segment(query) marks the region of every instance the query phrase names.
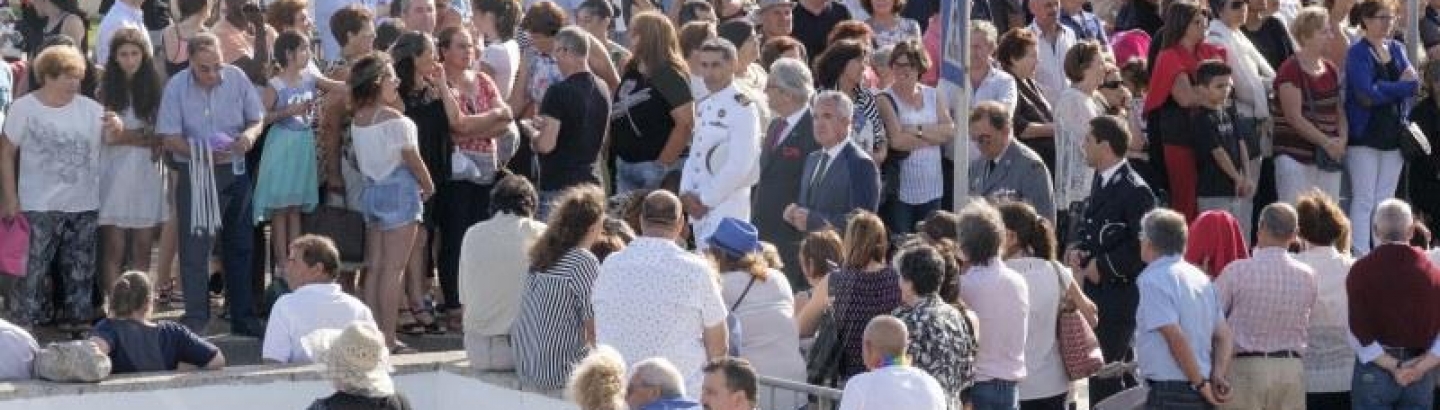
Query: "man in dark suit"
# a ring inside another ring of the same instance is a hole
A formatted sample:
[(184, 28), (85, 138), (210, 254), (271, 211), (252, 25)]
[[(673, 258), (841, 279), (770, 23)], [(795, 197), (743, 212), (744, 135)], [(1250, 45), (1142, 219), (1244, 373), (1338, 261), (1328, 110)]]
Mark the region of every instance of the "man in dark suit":
[[(1139, 296), (1135, 280), (1146, 264), (1140, 258), (1139, 243), (1140, 219), (1155, 206), (1155, 198), (1147, 184), (1127, 163), (1124, 156), (1131, 137), (1124, 120), (1113, 116), (1101, 116), (1091, 120), (1083, 148), (1088, 166), (1098, 171), (1081, 215), (1066, 256), (1066, 262), (1082, 282), (1084, 291), (1098, 307), (1099, 322), (1096, 331), (1106, 362), (1132, 361), (1131, 350), (1136, 321), (1135, 317)], [(1090, 381), (1090, 399), (1097, 402), (1135, 384), (1134, 380), (1127, 377), (1093, 377)]]
[(836, 91), (825, 91), (816, 96), (814, 108), (815, 128), (814, 138), (820, 145), (820, 149), (808, 156), (800, 182), (800, 201), (785, 207), (785, 218), (796, 230), (808, 232), (830, 228), (844, 233), (847, 214), (859, 209), (875, 212), (878, 207), (880, 185), (878, 169), (867, 153), (852, 142), (850, 134), (854, 105), (848, 97)]
[(795, 230), (785, 220), (782, 212), (788, 204), (798, 202), (801, 178), (806, 158), (819, 147), (814, 137), (814, 123), (809, 101), (814, 92), (811, 72), (802, 61), (782, 57), (772, 65), (765, 92), (767, 103), (775, 115), (762, 137), (760, 161), (761, 174), (757, 184), (753, 187), (751, 218), (758, 230), (761, 240), (775, 245), (785, 265), (783, 270), (794, 289), (808, 289), (808, 283), (803, 277), (797, 257), (799, 244), (803, 239), (803, 233)]
[(1055, 223), (1055, 210), (1050, 172), (1038, 154), (1023, 144), (1015, 143), (1011, 130), (1011, 113), (1002, 104), (987, 100), (976, 105), (969, 117), (970, 136), (981, 155), (969, 163), (970, 191), (973, 195), (1005, 198), (1030, 204), (1042, 216)]

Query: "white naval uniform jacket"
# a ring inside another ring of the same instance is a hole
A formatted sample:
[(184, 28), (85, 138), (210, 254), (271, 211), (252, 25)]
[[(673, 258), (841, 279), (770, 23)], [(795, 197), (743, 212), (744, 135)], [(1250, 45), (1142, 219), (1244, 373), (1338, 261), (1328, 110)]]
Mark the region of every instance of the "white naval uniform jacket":
[(689, 154), (684, 165), (680, 187), (681, 193), (695, 193), (709, 210), (704, 218), (690, 220), (697, 245), (702, 249), (708, 247), (707, 241), (723, 218), (728, 217), (749, 222), (751, 209), (750, 190), (758, 181), (760, 172), (759, 161), (762, 136), (759, 120), (760, 111), (756, 102), (738, 91), (733, 84), (700, 100), (695, 111), (694, 129)]

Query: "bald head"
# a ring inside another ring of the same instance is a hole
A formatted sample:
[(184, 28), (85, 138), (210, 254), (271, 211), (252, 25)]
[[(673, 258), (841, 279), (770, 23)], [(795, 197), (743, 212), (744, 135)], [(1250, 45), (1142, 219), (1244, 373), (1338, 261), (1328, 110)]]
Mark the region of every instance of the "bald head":
[(905, 324), (896, 317), (888, 315), (878, 315), (867, 324), (863, 334), (863, 344), (868, 365), (872, 356), (878, 361), (882, 359), (898, 357), (905, 355), (908, 342), (908, 330)]
[(641, 228), (645, 236), (660, 237), (672, 239), (678, 236), (682, 221), (681, 202), (673, 193), (662, 189), (653, 191), (646, 195), (641, 205)]

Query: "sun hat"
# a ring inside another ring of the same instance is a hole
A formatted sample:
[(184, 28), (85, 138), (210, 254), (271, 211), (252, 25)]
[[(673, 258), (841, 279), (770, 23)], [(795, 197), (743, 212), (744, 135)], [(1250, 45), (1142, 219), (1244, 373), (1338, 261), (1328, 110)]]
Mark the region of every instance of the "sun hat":
[(738, 258), (752, 253), (759, 252), (763, 249), (758, 237), (758, 230), (750, 223), (733, 218), (727, 217), (721, 220), (715, 231), (708, 240), (708, 244), (728, 256)]
[(373, 323), (356, 321), (329, 340), (329, 346), (320, 354), (319, 362), (323, 364), (325, 377), (337, 384), (337, 388), (345, 392), (373, 397), (389, 396), (395, 393), (393, 382), (388, 371), (388, 359), (389, 353), (383, 336)]

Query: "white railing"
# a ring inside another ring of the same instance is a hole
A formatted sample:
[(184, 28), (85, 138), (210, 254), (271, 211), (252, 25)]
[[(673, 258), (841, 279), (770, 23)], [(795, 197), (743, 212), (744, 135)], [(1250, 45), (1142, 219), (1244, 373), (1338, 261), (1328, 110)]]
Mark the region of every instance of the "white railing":
[(837, 408), (842, 396), (842, 391), (836, 389), (787, 380), (764, 376), (758, 376), (758, 403), (760, 410), (832, 410)]

